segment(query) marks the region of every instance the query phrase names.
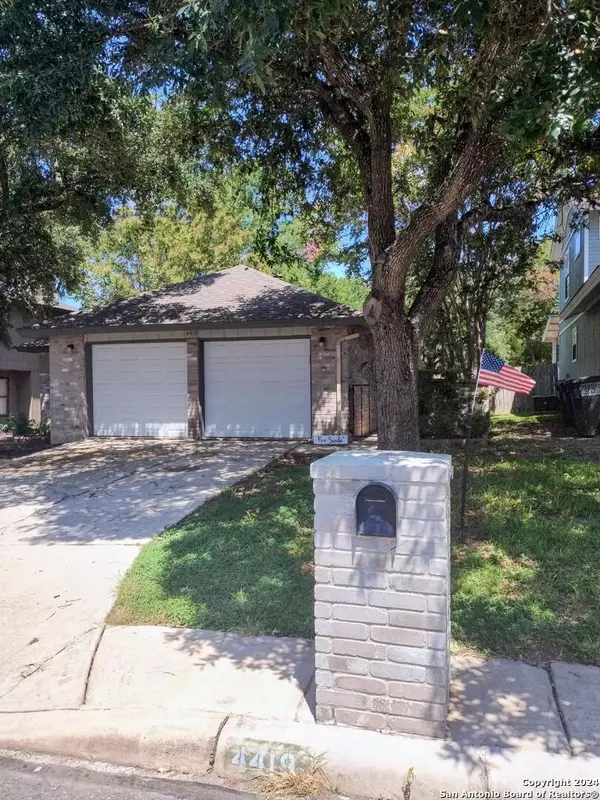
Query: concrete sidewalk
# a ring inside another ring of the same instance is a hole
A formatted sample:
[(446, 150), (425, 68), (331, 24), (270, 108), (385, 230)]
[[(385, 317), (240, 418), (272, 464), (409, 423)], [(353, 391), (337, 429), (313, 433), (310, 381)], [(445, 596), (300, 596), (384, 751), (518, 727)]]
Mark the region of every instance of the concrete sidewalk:
[(316, 757), (324, 754), (328, 774), (345, 793), (397, 798), (409, 769), (414, 769), (417, 781), (410, 799), (439, 797), (440, 790), (525, 790), (524, 779), (600, 776), (600, 668), (554, 663), (548, 671), (519, 662), (463, 656), (453, 658), (449, 732), (446, 740), (427, 740), (319, 725), (314, 722), (314, 655), (312, 643), (294, 638), (259, 637), (249, 638), (209, 631), (134, 626), (105, 628), (88, 675), (80, 680), (81, 705), (73, 710), (45, 707), (36, 694), (9, 713), (0, 713), (0, 747), (48, 752), (154, 769), (165, 769), (201, 775), (209, 771), (234, 783), (281, 768), (310, 769)]
[[(271, 637), (244, 637), (212, 631), (148, 626), (108, 627), (101, 634), (89, 673), (80, 674), (76, 688), (84, 709), (149, 714), (180, 712), (203, 712), (314, 724), (314, 644), (303, 639)], [(549, 671), (517, 661), (456, 656), (452, 660), (452, 678), (447, 747), (456, 750), (481, 747), (536, 750), (540, 752), (600, 756), (600, 668), (554, 662)], [(34, 712), (58, 707), (44, 702), (43, 693), (20, 697), (20, 704), (11, 711)], [(45, 680), (41, 670), (36, 680)], [(69, 686), (74, 686), (71, 670)]]
[[(312, 643), (300, 639), (271, 637), (243, 637), (216, 632), (175, 628), (134, 626), (107, 628), (100, 642), (88, 682), (85, 703), (88, 708), (106, 709), (175, 710), (220, 712), (288, 722), (299, 721), (314, 723), (314, 652)], [(517, 661), (462, 656), (453, 658), (448, 747), (524, 748), (549, 753), (600, 754), (600, 668), (554, 662), (549, 671)]]

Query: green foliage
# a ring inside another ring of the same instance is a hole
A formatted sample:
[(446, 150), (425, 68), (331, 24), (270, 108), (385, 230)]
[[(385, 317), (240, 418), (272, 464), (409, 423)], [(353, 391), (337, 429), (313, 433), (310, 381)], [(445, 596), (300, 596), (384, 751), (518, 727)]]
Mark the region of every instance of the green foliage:
[(549, 262), (551, 241), (546, 239), (538, 248), (530, 266), (524, 274), (516, 275), (496, 293), (488, 320), (486, 339), (488, 348), (510, 363), (517, 365), (551, 364), (551, 344), (542, 342), (542, 335), (549, 315), (557, 312), (558, 300), (558, 287), (555, 266)]
[(36, 429), (36, 424), (33, 420), (29, 420), (23, 412), (16, 412), (8, 415), (5, 421), (0, 427), (2, 431), (10, 433), (14, 436), (28, 436), (33, 434)]
[[(461, 438), (466, 436), (472, 400), (472, 383), (464, 383), (457, 371), (449, 371), (440, 376), (430, 371), (419, 370), (419, 430), (421, 438)], [(479, 392), (471, 423), (471, 432), (473, 437), (482, 437), (488, 432), (490, 422), (489, 415), (483, 408), (483, 393)]]
[(129, 4), (110, 0), (98, 6), (76, 0), (44, 0), (35, 6), (22, 0), (4, 0), (0, 17), (0, 252), (0, 336), (6, 337), (8, 312), (14, 302), (30, 306), (41, 300), (51, 302), (56, 294), (73, 293), (82, 277), (83, 251), (81, 235), (92, 232), (109, 218), (114, 203), (146, 193), (156, 182), (156, 168), (161, 169), (163, 182), (168, 175), (164, 161), (153, 165), (144, 160), (144, 148), (153, 113), (152, 101), (135, 90), (127, 75), (113, 63), (114, 51), (107, 45), (121, 25), (120, 15), (129, 13)]
[[(293, 197), (280, 207), (266, 204), (260, 190), (261, 175), (232, 170), (202, 170), (186, 158), (185, 141), (189, 128), (181, 119), (181, 104), (172, 104), (156, 113), (153, 130), (169, 131), (175, 182), (163, 187), (153, 200), (149, 191), (135, 209), (130, 203), (117, 209), (110, 224), (88, 243), (85, 279), (77, 294), (85, 305), (114, 300), (186, 280), (201, 274), (222, 270), (243, 263), (356, 308), (361, 307), (367, 292), (367, 285), (360, 278), (340, 278), (327, 270), (329, 263), (338, 259), (341, 252), (335, 241), (337, 232), (334, 226), (315, 219), (314, 214), (298, 209), (294, 214)], [(150, 147), (161, 149), (162, 133)], [(177, 132), (172, 132), (174, 118)]]

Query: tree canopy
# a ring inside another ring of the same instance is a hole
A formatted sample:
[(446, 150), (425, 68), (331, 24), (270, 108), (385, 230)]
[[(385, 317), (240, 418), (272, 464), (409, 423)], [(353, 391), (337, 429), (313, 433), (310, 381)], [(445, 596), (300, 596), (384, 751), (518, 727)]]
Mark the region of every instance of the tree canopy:
[[(199, 133), (215, 156), (269, 164), (272, 189), (283, 192), (287, 181), (304, 188), (306, 202), (320, 205), (323, 215), (361, 212), (365, 227), (355, 226), (369, 253), (371, 292), (363, 308), (374, 343), (380, 442), (383, 447), (417, 447), (416, 363), (426, 334), (460, 266), (462, 214), (489, 220), (505, 209), (492, 190), (486, 195), (493, 200), (480, 208), (473, 197), (481, 182), (493, 177), (501, 163), (549, 164), (561, 138), (590, 130), (598, 102), (598, 21), (589, 3), (506, 0), (442, 2), (433, 0), (371, 2), (367, 0), (224, 0), (216, 4), (198, 0), (174, 9), (162, 3), (149, 9), (156, 25), (132, 34), (122, 48), (132, 72), (184, 94), (195, 109)], [(414, 292), (415, 267), (431, 242), (435, 252)]]
[[(363, 308), (374, 346), (380, 447), (418, 447), (417, 365), (427, 334), (461, 266), (466, 233), (479, 225), (499, 222), (536, 203), (595, 192), (598, 145), (600, 23), (589, 0), (457, 0), (453, 3), (429, 0), (151, 0), (143, 5), (131, 0), (46, 0), (34, 14), (24, 0), (10, 0), (0, 33), (2, 48), (0, 146), (13, 165), (3, 203), (16, 221), (33, 210), (32, 192), (25, 192), (26, 202), (14, 202), (21, 185), (30, 185), (69, 221), (102, 216), (118, 196), (143, 212), (142, 191), (172, 173), (168, 156), (153, 165), (145, 131), (140, 135), (144, 104), (177, 102), (189, 157), (202, 171), (235, 167), (260, 176), (259, 196), (279, 207), (285, 197), (289, 217), (308, 215), (343, 234), (340, 257), (359, 270), (367, 254), (370, 291)], [(54, 253), (55, 276), (62, 274)], [(4, 284), (17, 285), (9, 273)], [(48, 224), (40, 212), (37, 225)]]

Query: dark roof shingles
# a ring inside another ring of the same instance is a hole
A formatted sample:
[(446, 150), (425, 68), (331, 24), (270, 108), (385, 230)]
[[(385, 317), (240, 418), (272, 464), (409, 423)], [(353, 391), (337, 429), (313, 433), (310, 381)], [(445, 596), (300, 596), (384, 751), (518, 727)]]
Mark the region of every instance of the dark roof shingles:
[(345, 319), (360, 322), (361, 312), (247, 267), (237, 267), (222, 272), (205, 274), (195, 279), (153, 292), (148, 292), (135, 297), (113, 302), (97, 308), (85, 309), (58, 319), (50, 320), (32, 327), (42, 330), (52, 330), (154, 325), (259, 324), (263, 322), (326, 321)]

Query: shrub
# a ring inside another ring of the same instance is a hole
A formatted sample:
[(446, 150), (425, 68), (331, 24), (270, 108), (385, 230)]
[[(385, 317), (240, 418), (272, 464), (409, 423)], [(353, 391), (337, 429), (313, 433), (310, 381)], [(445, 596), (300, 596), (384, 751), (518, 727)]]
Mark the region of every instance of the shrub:
[(29, 420), (23, 412), (10, 413), (5, 422), (0, 427), (0, 432), (7, 432), (16, 437), (31, 436), (49, 436), (50, 430), (50, 425), (49, 421), (45, 420), (38, 424), (33, 420)]
[(31, 435), (32, 431), (32, 425), (36, 425), (33, 421), (28, 419), (26, 415), (22, 412), (18, 412), (9, 414), (3, 427), (4, 430), (13, 434), (13, 436), (24, 436)]
[[(459, 381), (455, 373), (448, 372), (443, 376), (439, 376), (429, 371), (420, 371), (419, 376), (419, 426), (421, 438), (450, 438), (465, 437), (472, 398), (472, 387)], [(485, 392), (478, 392), (471, 428), (472, 436), (477, 437), (486, 434), (489, 428), (489, 416), (485, 402), (486, 397)]]

